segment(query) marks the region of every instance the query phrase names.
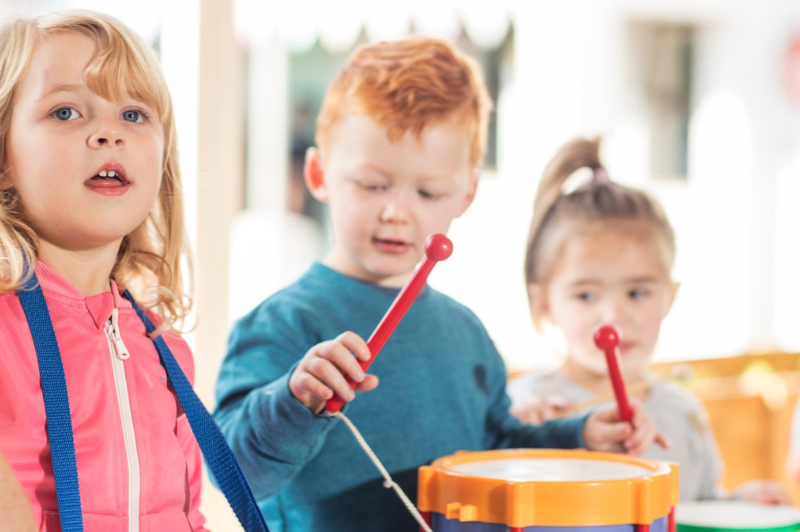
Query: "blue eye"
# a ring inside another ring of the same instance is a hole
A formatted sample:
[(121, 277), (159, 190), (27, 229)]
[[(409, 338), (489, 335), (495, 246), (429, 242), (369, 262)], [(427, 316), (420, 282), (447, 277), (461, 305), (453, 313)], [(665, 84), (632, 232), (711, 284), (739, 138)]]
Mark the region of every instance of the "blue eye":
[(64, 107), (56, 110), (50, 116), (60, 121), (69, 121), (74, 120), (80, 117), (80, 114), (74, 109), (68, 107)]
[(384, 184), (362, 181), (356, 181), (357, 185), (362, 189), (369, 192), (377, 192), (385, 190), (387, 188)]
[(145, 121), (146, 116), (143, 112), (136, 110), (126, 110), (120, 115), (123, 120), (135, 123), (141, 123)]
[(644, 289), (631, 289), (628, 294), (631, 299), (642, 299), (648, 296), (649, 295), (649, 291)]

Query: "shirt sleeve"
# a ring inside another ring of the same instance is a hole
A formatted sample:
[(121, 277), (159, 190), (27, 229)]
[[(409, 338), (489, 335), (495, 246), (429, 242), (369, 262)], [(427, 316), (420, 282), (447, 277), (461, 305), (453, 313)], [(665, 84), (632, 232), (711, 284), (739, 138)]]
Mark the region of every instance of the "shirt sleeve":
[(255, 495), (259, 500), (275, 495), (283, 489), (322, 448), (327, 432), (339, 421), (324, 415), (315, 415), (294, 397), (289, 390), (289, 378), (297, 362), (308, 349), (296, 339), (304, 337), (302, 324), (295, 318), (272, 312), (263, 304), (254, 313), (237, 323), (230, 336), (227, 355), (223, 363), (217, 383), (217, 405), (214, 416), (250, 483)]
[(695, 426), (696, 430), (690, 430), (690, 437), (697, 440), (696, 444), (699, 446), (701, 457), (699, 461), (701, 465), (700, 478), (700, 486), (697, 496), (698, 500), (718, 499), (725, 496), (720, 480), (722, 475), (723, 463), (710, 423), (708, 415), (701, 402), (697, 399), (690, 427)]

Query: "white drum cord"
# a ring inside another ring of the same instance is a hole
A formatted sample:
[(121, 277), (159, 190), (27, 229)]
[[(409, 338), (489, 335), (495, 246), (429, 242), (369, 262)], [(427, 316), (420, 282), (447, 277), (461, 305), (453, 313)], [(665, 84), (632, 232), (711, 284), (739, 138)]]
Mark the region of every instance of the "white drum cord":
[(433, 532), (416, 507), (410, 500), (397, 483), (392, 479), (390, 475), (356, 427), (346, 416), (340, 412), (329, 413), (330, 416), (339, 418), (343, 421), (353, 434), (357, 441), (384, 478), (384, 487), (393, 489), (406, 507), (425, 532)]

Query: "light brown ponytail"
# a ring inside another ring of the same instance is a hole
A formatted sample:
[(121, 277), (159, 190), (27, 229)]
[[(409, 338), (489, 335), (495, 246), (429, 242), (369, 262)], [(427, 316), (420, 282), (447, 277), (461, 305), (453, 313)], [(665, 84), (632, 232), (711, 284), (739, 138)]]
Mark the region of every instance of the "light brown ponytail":
[[(660, 205), (645, 192), (616, 183), (611, 180), (601, 162), (599, 156), (600, 138), (589, 139), (577, 138), (562, 146), (545, 169), (534, 202), (534, 210), (528, 236), (525, 263), (525, 277), (527, 285), (545, 282), (562, 242), (553, 241), (557, 228), (562, 229), (570, 222), (592, 223), (617, 220), (650, 222), (657, 229), (656, 233), (663, 238), (667, 249), (667, 270), (671, 269), (675, 247), (673, 230)], [(577, 170), (586, 167), (594, 172), (591, 180), (568, 194), (563, 191), (565, 182)]]

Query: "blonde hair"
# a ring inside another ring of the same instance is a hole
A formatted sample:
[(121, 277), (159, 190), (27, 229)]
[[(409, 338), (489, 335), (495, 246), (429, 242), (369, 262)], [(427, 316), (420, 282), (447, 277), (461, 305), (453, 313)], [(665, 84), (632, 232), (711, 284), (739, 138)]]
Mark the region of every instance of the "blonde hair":
[(486, 149), (488, 121), (492, 106), (480, 66), (473, 59), (458, 51), (447, 41), (417, 36), (413, 36), (402, 40), (365, 45), (355, 50), (328, 88), (317, 121), (315, 144), (323, 150), (337, 124), (349, 113), (363, 113), (386, 129), (390, 140), (395, 141), (411, 130), (419, 139), (427, 127), (444, 123), (455, 118), (470, 138), (470, 163), (473, 169), (477, 168), (483, 159)]
[[(14, 21), (0, 30), (0, 167), (6, 172), (6, 142), (17, 86), (38, 46), (48, 36), (63, 33), (79, 33), (94, 40), (98, 47), (97, 53), (84, 70), (88, 87), (99, 96), (112, 101), (120, 99), (126, 90), (157, 110), (164, 135), (163, 174), (157, 201), (145, 220), (122, 241), (111, 275), (122, 288), (129, 289), (144, 306), (154, 309), (167, 326), (183, 320), (190, 310), (189, 290), (185, 289), (181, 269), (183, 264), (191, 276), (192, 267), (183, 222), (183, 207), (174, 118), (169, 90), (155, 54), (139, 37), (121, 22), (108, 15), (87, 11), (70, 11)], [(20, 201), (15, 188), (0, 190), (0, 293), (16, 290), (26, 278), (26, 265), (35, 266), (38, 249), (38, 237), (21, 216)]]
[[(673, 230), (662, 208), (657, 201), (643, 191), (612, 182), (599, 158), (600, 139), (586, 139), (580, 138), (568, 142), (557, 152), (544, 171), (534, 203), (534, 210), (528, 236), (525, 261), (525, 278), (527, 284), (543, 284), (548, 281), (559, 252), (567, 238), (579, 228), (593, 224), (609, 222), (632, 222), (643, 221), (651, 224), (655, 234), (663, 240), (662, 262), (667, 275), (671, 271), (675, 253), (675, 240)], [(585, 167), (593, 171), (593, 178), (589, 181), (568, 194), (563, 191), (565, 182), (577, 170)]]

